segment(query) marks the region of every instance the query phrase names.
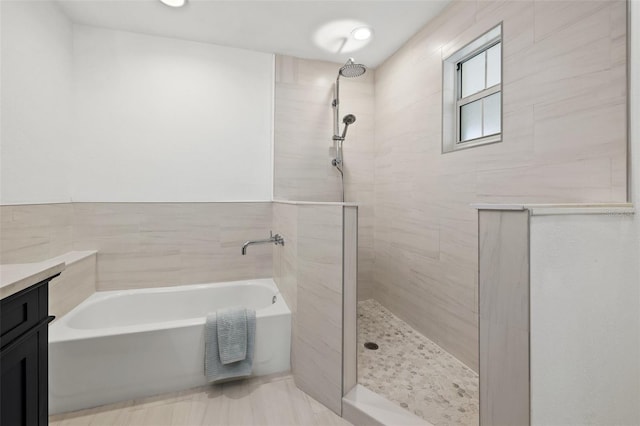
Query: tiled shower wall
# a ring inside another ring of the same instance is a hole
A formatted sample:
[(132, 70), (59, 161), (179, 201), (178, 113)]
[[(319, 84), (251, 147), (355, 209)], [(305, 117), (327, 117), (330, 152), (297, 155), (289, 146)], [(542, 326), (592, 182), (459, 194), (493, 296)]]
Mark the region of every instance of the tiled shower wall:
[[(375, 71), (375, 151), (375, 236), (374, 297), (393, 312), (477, 371), (478, 365), (477, 214), (468, 204), (481, 202), (575, 203), (580, 202), (622, 202), (626, 200), (626, 5), (625, 1), (456, 1)], [(441, 155), (442, 59), (502, 21), (503, 25), (503, 142)]]
[[(341, 201), (341, 190), (339, 172), (330, 164), (335, 155), (332, 151), (333, 118), (331, 105), (334, 95), (334, 84), (341, 64), (276, 55), (275, 119), (274, 196), (276, 200), (303, 201)], [(358, 289), (360, 298), (371, 298), (373, 258), (373, 225), (374, 171), (374, 70), (370, 70), (359, 78), (340, 78), (340, 120), (347, 114), (354, 114), (358, 120), (349, 129), (347, 139), (344, 144), (345, 200), (359, 204), (359, 253), (358, 258), (359, 278)]]
[(240, 250), (243, 242), (250, 239), (264, 239), (271, 228), (272, 209), (270, 201), (253, 203), (78, 203), (8, 206), (0, 206), (0, 263), (34, 262), (57, 256), (72, 250), (98, 250), (97, 273), (97, 290), (105, 290), (152, 287), (224, 281), (273, 276), (271, 247), (267, 245), (252, 246), (246, 256), (242, 256)]
[[(292, 369), (296, 384), (303, 390), (337, 413), (341, 413), (342, 388), (343, 322), (343, 205), (300, 204), (273, 202), (273, 228), (284, 237), (285, 245), (273, 248), (273, 277), (293, 313), (292, 344)], [(344, 286), (356, 284), (345, 282)]]

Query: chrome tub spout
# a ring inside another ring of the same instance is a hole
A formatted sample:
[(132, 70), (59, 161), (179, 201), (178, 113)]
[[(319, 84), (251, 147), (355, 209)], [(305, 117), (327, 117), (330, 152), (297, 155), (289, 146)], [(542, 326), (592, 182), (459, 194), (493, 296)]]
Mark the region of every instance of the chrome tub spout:
[(270, 231), (270, 236), (268, 239), (258, 240), (253, 240), (247, 241), (243, 244), (242, 249), (242, 255), (246, 255), (247, 249), (250, 245), (272, 243), (276, 245), (280, 245), (284, 246), (284, 240), (282, 236), (278, 234), (273, 235), (272, 231)]

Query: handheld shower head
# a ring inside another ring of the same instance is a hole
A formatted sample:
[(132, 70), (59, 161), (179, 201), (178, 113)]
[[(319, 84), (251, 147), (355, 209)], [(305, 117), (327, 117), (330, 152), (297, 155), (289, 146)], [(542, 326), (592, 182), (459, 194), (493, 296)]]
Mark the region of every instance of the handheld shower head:
[(343, 123), (348, 126), (349, 125), (353, 124), (356, 120), (356, 117), (352, 114), (347, 114), (343, 119)]
[(346, 137), (348, 127), (356, 121), (356, 117), (352, 114), (348, 114), (343, 118), (343, 122), (345, 126), (341, 137), (341, 138), (343, 142)]

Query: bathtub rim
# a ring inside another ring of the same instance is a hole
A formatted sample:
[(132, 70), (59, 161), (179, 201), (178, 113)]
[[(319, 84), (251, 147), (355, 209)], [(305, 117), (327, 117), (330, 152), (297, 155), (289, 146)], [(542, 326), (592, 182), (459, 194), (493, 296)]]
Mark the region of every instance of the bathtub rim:
[(260, 278), (234, 281), (155, 287), (149, 288), (99, 291), (94, 293), (66, 314), (57, 319), (49, 327), (48, 344), (115, 336), (125, 334), (133, 334), (151, 332), (159, 330), (176, 329), (204, 325), (207, 318), (200, 317), (149, 323), (112, 327), (80, 329), (69, 326), (69, 322), (76, 313), (104, 300), (128, 294), (167, 293), (179, 291), (192, 290), (214, 287), (225, 287), (255, 285), (268, 288), (276, 297), (276, 303), (256, 310), (256, 319), (286, 315), (290, 316), (292, 313), (280, 291), (272, 278)]

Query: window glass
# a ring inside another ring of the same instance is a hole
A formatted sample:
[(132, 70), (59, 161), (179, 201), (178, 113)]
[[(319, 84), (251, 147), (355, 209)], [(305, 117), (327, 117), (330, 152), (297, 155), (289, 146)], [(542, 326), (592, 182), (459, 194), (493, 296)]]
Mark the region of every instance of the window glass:
[(483, 52), (461, 64), (462, 81), (461, 96), (466, 97), (482, 90), (485, 88), (485, 53)]
[(464, 105), (460, 109), (460, 140), (463, 141), (478, 138), (482, 136), (482, 107), (483, 99)]
[(499, 43), (487, 50), (486, 83), (486, 87), (490, 87), (500, 83), (501, 81), (501, 43)]
[(501, 119), (500, 108), (501, 110), (500, 91), (483, 99), (483, 136), (487, 136), (501, 132)]

